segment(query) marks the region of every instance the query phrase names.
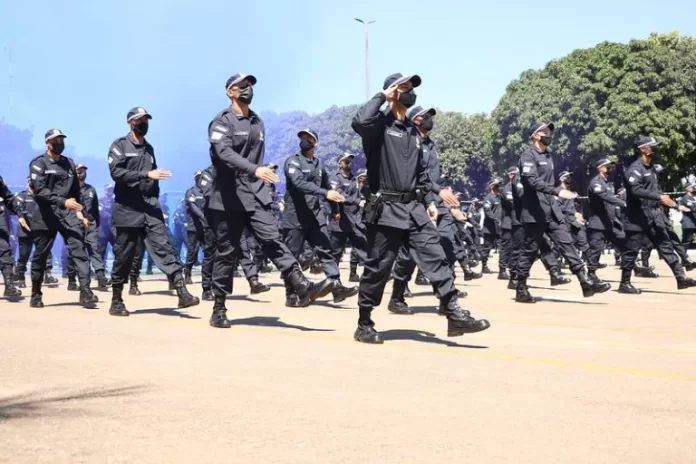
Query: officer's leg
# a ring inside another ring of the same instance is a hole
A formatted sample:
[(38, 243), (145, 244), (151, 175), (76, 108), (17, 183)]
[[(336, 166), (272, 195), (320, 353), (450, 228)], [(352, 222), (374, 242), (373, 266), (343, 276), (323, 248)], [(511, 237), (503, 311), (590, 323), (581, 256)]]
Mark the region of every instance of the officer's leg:
[(284, 235), (283, 239), (284, 243), (288, 249), (296, 259), (301, 262), (305, 262), (308, 260), (304, 257), (307, 247), (305, 236), (305, 231), (302, 229), (284, 229)]
[(485, 233), (483, 235), (483, 244), (481, 252), (482, 269), (482, 273), (490, 274), (491, 272), (487, 265), (488, 259), (491, 251), (494, 247), (495, 241), (495, 236), (491, 234)]
[(413, 314), (413, 311), (409, 309), (405, 299), (405, 294), (408, 287), (408, 283), (411, 279), (412, 275), (416, 268), (416, 263), (408, 249), (402, 244), (398, 249), (392, 272), (393, 277), (392, 292), (387, 309), (394, 314)]
[(136, 253), (132, 262), (130, 271), (131, 285), (134, 281), (137, 286), (137, 280), (140, 274), (145, 253), (147, 249), (145, 242), (145, 237), (144, 233), (139, 235), (139, 239), (136, 245)]
[(176, 283), (180, 281), (183, 285), (183, 267), (180, 261), (175, 255), (169, 242), (166, 225), (159, 218), (151, 216), (146, 216), (145, 234), (149, 247), (149, 251), (158, 268), (171, 280)]
[(314, 226), (307, 230), (307, 238), (311, 245), (315, 248), (318, 258), (321, 262), (325, 275), (329, 278), (340, 281), (340, 276), (338, 267), (338, 263), (333, 254), (326, 224), (321, 223), (317, 226)]
[(685, 247), (683, 247), (681, 241), (673, 227), (671, 222), (667, 217), (665, 220), (665, 229), (674, 249), (681, 261), (683, 265), (691, 262), (690, 258), (689, 258)]
[(15, 276), (18, 287), (25, 288), (26, 284), (25, 275), (27, 267), (27, 263), (29, 259), (33, 245), (33, 241), (31, 236), (23, 236), (18, 238), (18, 245), (19, 251), (17, 263), (15, 271), (16, 275)]
[(232, 294), (233, 286), (233, 273), (236, 256), (236, 252), (243, 228), (244, 224), (244, 217), (240, 214), (233, 216), (221, 211), (210, 210), (211, 227), (215, 235), (215, 245), (216, 247), (213, 260), (212, 275), (212, 287), (216, 300)]
[(685, 250), (689, 251), (688, 250), (692, 244), (694, 235), (696, 233), (696, 229), (682, 229), (682, 236), (681, 243)]
[(589, 275), (594, 275), (599, 267), (599, 263), (601, 255), (606, 243), (607, 235), (603, 230), (590, 229), (587, 231), (588, 239), (588, 250), (585, 255), (587, 262), (587, 267)]
[(508, 280), (510, 276), (506, 274), (505, 270), (510, 268), (510, 261), (512, 242), (512, 231), (508, 229), (503, 229), (500, 240), (499, 271), (499, 280)]
[(331, 247), (333, 256), (336, 263), (340, 263), (340, 262), (345, 251), (348, 234), (343, 231), (330, 231), (330, 237)]
[(123, 227), (118, 227), (116, 230), (115, 242), (113, 246), (113, 250), (114, 258), (111, 275), (112, 285), (112, 301), (110, 311), (110, 315), (121, 316), (128, 316), (129, 314), (123, 303), (122, 293), (125, 283), (132, 272), (133, 263), (136, 259), (144, 240), (144, 229), (140, 227), (135, 228)]
[(518, 265), (519, 267), (519, 261), (524, 245), (524, 228), (519, 225), (514, 225), (511, 230), (511, 250), (509, 262), (510, 278), (508, 285), (508, 289), (516, 289), (518, 284), (519, 276)]
[(681, 260), (675, 250), (667, 230), (666, 224), (658, 219), (658, 220), (652, 223), (645, 231), (647, 236), (651, 241), (657, 250), (661, 258), (667, 263), (676, 279), (680, 282), (680, 288), (687, 288), (681, 286), (681, 282), (686, 280), (684, 269), (682, 265)]
[[(637, 289), (631, 284), (631, 276), (636, 265), (636, 261), (640, 251), (645, 241), (645, 237), (643, 232), (626, 231), (622, 249), (621, 250), (616, 242), (615, 247), (621, 251), (620, 264), (622, 272), (620, 287), (618, 288), (619, 293), (627, 293), (634, 294), (641, 292)], [(613, 232), (609, 234), (611, 240), (615, 234)]]
[(573, 239), (570, 233), (568, 226), (564, 224), (553, 221), (549, 223), (548, 232), (549, 235), (562, 257), (568, 262), (570, 270), (573, 274), (577, 274), (584, 269), (584, 265), (577, 252), (574, 245)]
[(84, 237), (84, 230), (79, 229), (78, 226), (63, 224), (60, 230), (60, 234), (65, 241), (65, 243), (69, 250), (69, 255), (75, 266), (80, 290), (80, 303), (91, 304), (96, 303), (99, 299), (90, 291), (90, 262), (85, 248)]
[[(61, 251), (61, 266), (63, 277), (67, 277), (70, 278), (71, 266), (70, 262), (69, 249), (67, 245), (64, 242)], [(76, 270), (72, 276), (75, 277), (76, 275)]]
[(369, 224), (366, 235), (368, 245), (367, 259), (364, 263), (364, 268), (359, 287), (358, 305), (359, 311), (358, 331), (355, 338), (360, 338), (361, 333), (373, 332), (374, 323), (371, 319), (371, 313), (374, 307), (380, 306), (388, 277), (407, 231), (384, 226)]
[(548, 224), (542, 223), (525, 223), (523, 226), (523, 236), (522, 249), (517, 264), (517, 272), (518, 281), (516, 301), (521, 302), (535, 302), (535, 300), (529, 293), (527, 285), (527, 280), (529, 276), (530, 270), (539, 253), (539, 247), (544, 241), (543, 235)]
[(581, 257), (586, 261), (586, 257), (585, 256), (589, 249), (589, 245), (587, 236), (587, 232), (585, 228), (581, 227), (582, 228), (574, 228), (573, 239), (576, 248), (579, 252)]
[[(202, 287), (204, 292), (203, 299), (206, 300), (212, 299), (212, 293), (207, 293), (212, 291), (212, 277), (213, 263), (216, 245), (215, 242), (215, 234), (211, 227), (207, 227), (204, 232), (204, 256), (201, 268)], [(208, 224), (212, 223), (209, 219)]]
[(185, 265), (187, 276), (189, 276), (196, 260), (198, 251), (198, 235), (196, 231), (192, 231), (186, 230), (186, 243), (187, 251)]
[(247, 238), (243, 232), (240, 238), (240, 247), (239, 261), (246, 278), (251, 281), (253, 279), (258, 277), (258, 269), (253, 260), (253, 256)]
[(0, 229), (0, 270), (2, 274), (5, 286), (4, 292), (4, 296), (10, 298), (16, 298), (21, 296), (21, 291), (15, 287), (13, 276), (14, 260), (12, 254), (12, 247), (10, 243), (10, 234), (4, 230)]
[(32, 294), (30, 306), (35, 307), (43, 307), (41, 288), (45, 272), (47, 259), (54, 242), (57, 232), (58, 231), (52, 230), (47, 231), (44, 230), (40, 231), (34, 231), (34, 244), (35, 248), (31, 266)]

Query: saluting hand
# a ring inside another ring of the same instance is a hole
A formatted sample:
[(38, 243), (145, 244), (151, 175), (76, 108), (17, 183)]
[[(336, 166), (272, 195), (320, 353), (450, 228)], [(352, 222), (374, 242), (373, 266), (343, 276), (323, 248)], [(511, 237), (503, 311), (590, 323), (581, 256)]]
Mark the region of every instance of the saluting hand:
[(161, 169), (155, 169), (153, 170), (148, 172), (148, 178), (152, 180), (162, 180), (170, 178), (173, 174), (169, 171)]
[(388, 101), (393, 101), (397, 99), (398, 97), (398, 86), (394, 85), (393, 85), (384, 90), (383, 93)]
[(66, 209), (74, 211), (82, 211), (83, 207), (73, 198), (68, 198), (67, 200), (66, 198), (64, 205)]
[(255, 177), (265, 182), (274, 183), (279, 183), (279, 178), (271, 168), (265, 166), (261, 166), (263, 167), (258, 167), (255, 171)]

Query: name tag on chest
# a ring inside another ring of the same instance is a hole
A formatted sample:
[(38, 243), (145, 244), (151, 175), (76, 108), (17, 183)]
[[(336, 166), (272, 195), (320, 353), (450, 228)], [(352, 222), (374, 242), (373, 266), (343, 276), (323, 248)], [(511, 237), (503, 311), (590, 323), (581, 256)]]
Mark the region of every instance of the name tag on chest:
[(403, 133), (401, 132), (389, 129), (386, 131), (387, 135), (388, 135), (396, 137), (401, 138), (403, 137)]

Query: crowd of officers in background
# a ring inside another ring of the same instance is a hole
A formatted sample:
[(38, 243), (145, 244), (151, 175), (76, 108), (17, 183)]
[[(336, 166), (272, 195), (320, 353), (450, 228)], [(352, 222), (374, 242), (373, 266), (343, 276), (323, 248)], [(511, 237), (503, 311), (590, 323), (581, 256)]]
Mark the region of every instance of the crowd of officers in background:
[[(359, 316), (355, 339), (367, 343), (383, 343), (370, 314), (380, 304), (387, 281), (393, 281), (388, 311), (403, 315), (413, 314), (406, 301), (413, 273), (416, 285), (429, 285), (440, 301), (439, 314), (447, 318), (450, 337), (485, 330), (491, 325), (458, 306), (467, 293), (453, 284), (460, 269), (465, 282), (493, 273), (488, 264), (491, 253), (499, 252), (497, 279), (506, 280), (518, 303), (535, 303), (526, 282), (535, 259), (541, 259), (553, 286), (571, 283), (561, 269), (567, 266), (577, 278), (585, 298), (608, 291), (611, 286), (599, 277), (600, 257), (608, 247), (613, 249), (622, 272), (618, 293), (639, 294), (630, 277), (658, 277), (648, 260), (653, 247), (672, 269), (679, 290), (696, 286), (685, 272), (696, 268), (687, 253), (696, 231), (696, 186), (691, 178), (678, 204), (659, 189), (660, 164), (653, 163), (660, 143), (651, 137), (638, 137), (635, 146), (636, 159), (626, 170), (621, 189), (614, 191), (614, 159), (599, 159), (585, 197), (577, 197), (570, 172), (555, 173), (553, 157), (548, 149), (553, 140), (554, 123), (533, 123), (527, 133), (531, 143), (502, 179), (490, 180), (485, 198), (465, 201), (442, 171), (435, 144), (429, 136), (436, 122), (436, 109), (414, 105), (420, 76), (393, 74), (386, 79), (383, 90), (361, 108), (353, 121), (353, 129), (362, 137), (367, 169), (353, 170), (354, 154), (346, 153), (338, 159), (338, 171), (329, 173), (315, 153), (321, 137), (309, 127), (297, 133), (299, 151), (286, 159), (282, 167), (264, 162), (264, 125), (250, 108), (256, 77), (238, 73), (227, 80), (224, 90), (232, 103), (209, 123), (210, 162), (193, 176), (193, 183), (171, 214), (158, 184), (172, 175), (158, 166), (153, 147), (145, 139), (152, 116), (141, 106), (127, 112), (128, 134), (113, 141), (107, 158), (113, 183), (105, 186), (101, 198), (87, 180), (88, 167), (63, 156), (65, 134), (55, 128), (45, 133), (46, 152), (30, 161), (26, 190), (13, 194), (0, 179), (0, 263), (5, 284), (4, 296), (15, 300), (27, 286), (25, 274), (32, 251), (30, 307), (43, 308), (43, 285), (56, 285), (51, 250), (58, 232), (63, 238), (62, 269), (70, 290), (79, 292), (79, 302), (90, 308), (100, 300), (92, 291), (91, 278), (96, 277), (98, 290), (112, 292), (110, 315), (129, 316), (122, 294), (127, 281), (131, 297), (140, 295), (140, 274), (147, 254), (146, 274), (153, 273), (153, 264), (165, 274), (181, 308), (199, 305), (200, 299), (189, 292), (194, 266), (201, 265), (201, 300), (214, 302), (209, 325), (220, 328), (230, 327), (225, 301), (241, 268), (253, 295), (271, 290), (258, 276), (278, 268), (285, 283), (287, 307), (304, 307), (330, 294), (336, 304), (358, 295)], [(350, 244), (348, 281), (361, 287), (344, 285), (338, 268)], [(670, 207), (681, 211), (682, 237), (677, 235), (668, 216)], [(283, 169), (287, 188), (282, 198), (275, 189), (278, 169)], [(109, 245), (115, 255), (110, 279), (106, 267)], [(326, 275), (320, 283), (308, 280), (304, 272)], [(588, 218), (582, 215), (579, 201), (587, 201)], [(364, 265), (362, 279), (357, 267)]]

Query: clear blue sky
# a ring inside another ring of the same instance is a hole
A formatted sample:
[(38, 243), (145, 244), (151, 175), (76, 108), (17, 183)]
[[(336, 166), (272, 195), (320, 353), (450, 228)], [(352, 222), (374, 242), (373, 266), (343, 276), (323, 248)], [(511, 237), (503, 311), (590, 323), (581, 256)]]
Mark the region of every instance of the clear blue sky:
[[(363, 28), (353, 17), (376, 20), (370, 29), (371, 87), (373, 94), (391, 71), (418, 72), (423, 79), (418, 102), (464, 112), (491, 112), (509, 83), (526, 69), (543, 67), (548, 61), (607, 40), (623, 42), (646, 37), (652, 31), (696, 35), (696, 0), (631, 1), (617, 0), (536, 3), (513, 1), (474, 2), (458, 0), (414, 1), (231, 1), (227, 0), (171, 1), (0, 0), (0, 117), (17, 126), (35, 129), (35, 146), (42, 146), (42, 132), (55, 125), (70, 134), (68, 142), (83, 156), (105, 156), (111, 141), (126, 132), (125, 115), (130, 106), (144, 105), (154, 116), (149, 137), (161, 160), (176, 147), (197, 154), (205, 154), (207, 125), (215, 113), (227, 105), (224, 89), (225, 78), (238, 71), (254, 73), (259, 78), (253, 107), (258, 110), (318, 112), (333, 104), (342, 105), (363, 102), (365, 93)], [(7, 49), (12, 51), (11, 66)]]

